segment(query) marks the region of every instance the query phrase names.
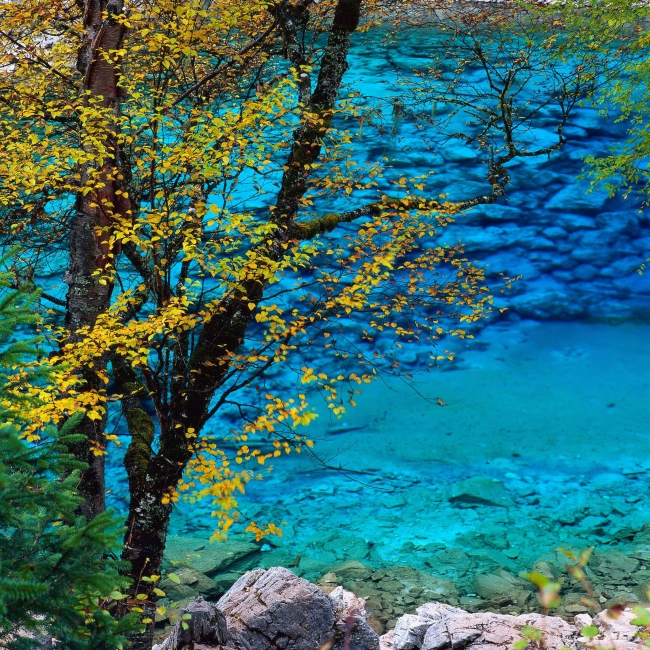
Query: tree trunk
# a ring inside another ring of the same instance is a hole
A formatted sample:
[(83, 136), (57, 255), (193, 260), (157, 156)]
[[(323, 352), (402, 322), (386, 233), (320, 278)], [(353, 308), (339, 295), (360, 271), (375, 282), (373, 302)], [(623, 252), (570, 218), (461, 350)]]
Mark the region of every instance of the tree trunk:
[[(129, 214), (128, 198), (116, 192), (119, 188), (119, 156), (113, 123), (105, 132), (108, 157), (100, 164), (87, 164), (82, 171), (81, 187), (90, 185), (93, 191), (77, 194), (75, 215), (71, 225), (69, 259), (69, 267), (64, 276), (64, 281), (69, 287), (67, 298), (66, 326), (70, 334), (69, 341), (76, 342), (84, 336), (78, 330), (94, 326), (98, 315), (107, 309), (110, 303), (111, 283), (100, 283), (100, 276), (116, 251), (110, 250), (107, 242), (114, 213)], [(122, 12), (122, 0), (86, 0), (84, 7), (85, 40), (78, 54), (77, 68), (84, 76), (81, 91), (86, 93), (86, 102), (91, 102), (117, 116), (119, 112), (120, 95), (117, 66), (100, 56), (100, 52), (121, 48), (125, 30), (114, 18)], [(105, 509), (105, 485), (103, 456), (105, 417), (97, 420), (84, 418), (76, 430), (86, 435), (88, 440), (75, 446), (74, 453), (89, 466), (82, 474), (79, 489), (84, 500), (79, 510), (88, 520)], [(100, 373), (106, 369), (106, 362), (95, 364), (93, 369), (81, 368), (79, 373), (85, 384), (83, 389), (98, 392), (105, 388)], [(96, 154), (91, 146), (85, 146), (87, 153)], [(109, 15), (103, 20), (103, 11)]]

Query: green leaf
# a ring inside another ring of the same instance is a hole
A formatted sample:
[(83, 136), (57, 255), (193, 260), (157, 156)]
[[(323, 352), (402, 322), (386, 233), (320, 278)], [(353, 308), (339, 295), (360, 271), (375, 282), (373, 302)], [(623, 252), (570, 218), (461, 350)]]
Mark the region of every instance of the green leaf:
[(163, 597), (166, 595), (164, 591), (158, 588), (154, 588), (153, 591), (153, 593), (161, 597)]
[(521, 575), (523, 578), (532, 582), (540, 589), (546, 586), (550, 582), (548, 577), (538, 572), (534, 572), (527, 573), (522, 573)]
[(543, 634), (541, 630), (533, 626), (522, 626), (521, 632), (526, 638), (532, 641), (541, 641), (543, 637)]
[(182, 620), (191, 620), (192, 616), (190, 615), (192, 614), (186, 613), (181, 616)]
[(189, 628), (188, 624), (184, 621), (182, 621), (181, 624), (183, 629), (186, 630)]
[(136, 595), (136, 599), (141, 600), (146, 600), (148, 596), (146, 595), (148, 594), (141, 593)]
[(128, 596), (116, 590), (110, 593), (110, 598), (114, 599), (115, 600), (121, 600), (127, 598)]
[(168, 573), (166, 577), (173, 582), (177, 584), (180, 584), (180, 578), (174, 573)]
[(581, 629), (581, 633), (584, 637), (588, 638), (592, 638), (598, 635), (599, 634), (599, 630), (597, 627), (593, 626), (586, 626)]
[(527, 639), (520, 639), (513, 644), (513, 649), (516, 650), (524, 650), (527, 646), (529, 642)]
[(645, 608), (638, 606), (633, 609), (633, 610), (637, 617), (631, 621), (631, 624), (641, 627), (645, 627), (650, 626), (650, 612)]
[(588, 563), (591, 556), (594, 550), (594, 547), (589, 547), (589, 548), (582, 550), (579, 555), (579, 562), (581, 566), (585, 566)]

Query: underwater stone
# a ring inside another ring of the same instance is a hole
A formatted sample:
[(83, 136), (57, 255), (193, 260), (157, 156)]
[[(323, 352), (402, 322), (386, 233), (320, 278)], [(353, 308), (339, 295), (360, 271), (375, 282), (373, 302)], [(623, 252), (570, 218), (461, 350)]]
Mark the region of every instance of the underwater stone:
[(373, 573), (373, 568), (357, 560), (348, 560), (333, 565), (329, 568), (328, 573), (333, 573), (341, 580), (364, 580), (369, 578)]
[(585, 281), (590, 280), (595, 277), (600, 270), (591, 264), (583, 263), (574, 268), (572, 272), (574, 277), (580, 280)]
[(449, 162), (457, 162), (477, 159), (478, 155), (477, 151), (467, 146), (455, 146), (453, 147), (445, 148), (442, 152), (444, 159)]
[(509, 221), (514, 222), (518, 222), (521, 217), (521, 209), (498, 203), (496, 204), (487, 204), (477, 206), (468, 211), (467, 215), (471, 221), (480, 220), (505, 222)]
[(539, 267), (522, 256), (514, 252), (508, 251), (501, 251), (482, 260), (482, 263), (486, 265), (486, 275), (494, 277), (501, 273), (505, 273), (511, 276), (523, 276), (523, 280), (533, 280), (539, 278), (541, 274)]
[(383, 498), (381, 502), (383, 506), (390, 509), (405, 506), (406, 502), (402, 494), (397, 494), (395, 495), (391, 495)]
[(453, 485), (450, 492), (448, 499), (451, 503), (465, 506), (482, 505), (500, 506), (505, 507), (513, 504), (513, 500), (507, 492), (503, 484), (497, 479), (484, 476), (477, 476)]
[(576, 296), (569, 294), (565, 291), (549, 289), (522, 294), (511, 299), (511, 305), (521, 316), (539, 320), (570, 320), (582, 316), (586, 310), (586, 306)]
[(596, 221), (592, 218), (584, 215), (578, 214), (563, 213), (558, 215), (556, 219), (556, 225), (560, 226), (564, 229), (570, 232), (586, 229), (596, 229)]
[(596, 224), (599, 229), (614, 231), (618, 233), (625, 234), (631, 237), (636, 237), (640, 234), (641, 230), (638, 216), (629, 212), (603, 212), (596, 217)]
[(546, 209), (581, 213), (586, 212), (595, 212), (601, 210), (608, 198), (607, 192), (595, 191), (587, 194), (585, 185), (576, 183), (563, 188), (556, 193), (546, 205)]
[(550, 239), (554, 240), (558, 239), (562, 239), (566, 237), (568, 233), (564, 228), (557, 226), (551, 226), (546, 228), (542, 231), (544, 236)]
[(464, 226), (455, 226), (447, 227), (447, 230), (440, 239), (440, 243), (458, 244), (459, 239), (463, 248), (466, 252), (487, 251), (494, 251), (507, 246), (510, 244), (506, 239), (504, 235), (504, 229), (496, 226), (490, 226), (483, 228), (479, 228)]
[(324, 543), (323, 546), (324, 551), (329, 551), (333, 552), (338, 560), (343, 560), (347, 558), (353, 558), (357, 560), (365, 558), (369, 551), (369, 545), (367, 541), (358, 537), (349, 535), (341, 535)]
[(260, 552), (260, 546), (249, 542), (229, 541), (216, 543), (207, 541), (202, 542), (193, 537), (187, 536), (169, 536), (164, 558), (168, 561), (187, 563), (192, 569), (211, 577), (235, 565), (242, 570), (247, 569), (256, 563), (255, 555)]
[[(515, 602), (521, 600), (527, 600), (529, 590), (524, 588), (524, 583), (503, 571), (498, 574), (476, 575), (474, 578), (476, 594), (487, 600), (498, 600), (506, 598), (510, 602)], [(524, 596), (521, 592), (527, 592)]]
[(600, 275), (607, 277), (619, 277), (632, 274), (638, 271), (641, 265), (640, 257), (636, 256), (629, 256), (613, 261), (607, 268), (600, 270)]
[(233, 573), (226, 573), (215, 576), (214, 579), (216, 589), (216, 593), (210, 595), (220, 596), (226, 593), (231, 587), (241, 576), (241, 574), (232, 572)]
[(571, 258), (579, 262), (588, 262), (597, 261), (603, 265), (610, 260), (615, 253), (613, 249), (606, 247), (598, 248), (600, 247), (591, 246), (593, 247), (582, 247), (574, 249), (570, 254)]

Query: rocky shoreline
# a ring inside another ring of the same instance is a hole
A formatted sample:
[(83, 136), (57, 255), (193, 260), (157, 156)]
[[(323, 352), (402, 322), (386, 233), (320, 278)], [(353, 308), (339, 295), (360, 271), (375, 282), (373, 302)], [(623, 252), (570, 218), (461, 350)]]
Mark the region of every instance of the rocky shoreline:
[[(334, 563), (323, 569), (321, 562), (312, 567), (309, 559), (298, 556), (286, 571), (327, 596), (341, 589), (364, 601), (367, 611), (366, 622), (379, 637), (395, 627), (404, 616), (414, 616), (422, 603), (433, 602), (459, 608), (470, 614), (488, 613), (516, 617), (541, 613), (536, 587), (513, 571), (500, 568), (490, 572), (471, 572), (468, 556), (459, 549), (439, 549), (432, 555), (440, 566), (450, 563), (457, 565), (466, 564), (467, 575), (464, 582), (460, 583), (408, 566), (391, 566), (376, 568), (365, 562), (352, 559)], [(169, 633), (170, 619), (199, 597), (219, 603), (241, 582), (243, 575), (271, 569), (276, 554), (268, 552), (268, 544), (235, 539), (215, 544), (184, 536), (169, 538), (165, 571), (173, 573), (173, 580), (166, 576), (159, 585), (167, 596), (161, 602), (168, 610), (156, 619), (160, 635)], [(650, 525), (637, 533), (626, 552), (606, 546), (595, 551), (584, 571), (597, 605), (604, 609), (620, 605), (632, 605), (646, 602), (650, 588)], [(558, 551), (542, 554), (529, 568), (560, 585), (561, 605), (552, 612), (557, 617), (572, 623), (575, 616), (590, 613), (590, 607), (584, 603), (585, 587), (566, 571), (567, 558)]]
[(340, 585), (328, 592), (281, 567), (248, 571), (213, 605), (200, 596), (186, 605), (171, 632), (153, 650), (453, 650), (460, 647), (466, 650), (526, 648), (542, 648), (550, 650), (608, 647), (624, 650), (640, 647), (645, 629), (635, 612), (628, 608), (602, 611), (593, 618), (586, 613), (576, 615), (571, 623), (557, 616), (528, 613), (517, 616), (487, 612), (470, 612), (443, 603), (427, 602), (418, 606), (413, 614), (404, 614), (396, 622), (395, 627), (380, 636), (371, 624), (373, 616), (366, 601)]
[[(414, 613), (417, 606), (424, 602), (441, 602), (474, 613), (488, 611), (505, 615), (516, 615), (540, 612), (535, 586), (519, 576), (520, 569), (508, 558), (509, 548), (498, 548), (497, 539), (486, 539), (483, 551), (494, 562), (477, 565), (475, 557), (458, 548), (432, 544), (420, 550), (414, 544), (412, 551), (413, 565), (417, 556), (426, 555), (426, 563), (415, 566), (377, 564), (370, 553), (360, 553), (362, 560), (354, 559), (354, 548), (344, 548), (349, 559), (326, 563), (305, 555), (294, 554), (290, 545), (274, 548), (272, 540), (257, 543), (234, 536), (224, 543), (214, 543), (191, 536), (169, 536), (164, 569), (173, 573), (177, 583), (165, 577), (160, 585), (167, 597), (161, 603), (167, 607), (166, 613), (156, 618), (160, 629), (169, 624), (169, 617), (199, 596), (217, 602), (247, 571), (281, 565), (311, 582), (327, 594), (340, 587), (365, 600), (371, 613), (367, 621), (379, 635), (394, 627), (401, 616)], [(650, 525), (635, 532), (631, 530), (627, 542), (615, 546), (598, 546), (585, 570), (586, 579), (593, 589), (595, 601), (604, 608), (619, 604), (645, 602), (650, 585)], [(567, 558), (556, 550), (541, 554), (522, 569), (535, 571), (560, 584), (562, 603), (553, 613), (567, 620), (578, 614), (590, 611), (581, 599), (585, 596), (584, 586), (568, 574), (566, 568)]]

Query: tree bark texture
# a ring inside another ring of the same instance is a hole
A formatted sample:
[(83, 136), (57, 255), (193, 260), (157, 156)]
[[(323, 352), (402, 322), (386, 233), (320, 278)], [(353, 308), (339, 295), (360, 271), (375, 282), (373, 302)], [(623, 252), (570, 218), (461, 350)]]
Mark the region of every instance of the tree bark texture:
[[(81, 337), (79, 329), (94, 326), (98, 315), (107, 309), (110, 303), (111, 283), (102, 284), (99, 277), (116, 251), (109, 250), (108, 241), (112, 219), (115, 213), (127, 214), (130, 209), (127, 198), (117, 192), (120, 186), (119, 154), (114, 133), (110, 127), (105, 133), (107, 157), (100, 163), (86, 165), (82, 171), (81, 188), (91, 181), (94, 190), (86, 193), (80, 191), (76, 198), (75, 213), (71, 226), (69, 256), (69, 265), (63, 280), (69, 287), (67, 297), (66, 326), (70, 334), (69, 341), (78, 341)], [(80, 91), (85, 93), (85, 102), (118, 115), (120, 102), (119, 71), (115, 63), (107, 61), (100, 53), (121, 48), (125, 30), (115, 19), (122, 11), (122, 0), (86, 0), (84, 7), (85, 38), (78, 54), (77, 67), (84, 77)], [(85, 417), (76, 431), (86, 435), (87, 441), (76, 446), (75, 454), (89, 466), (81, 476), (80, 492), (84, 499), (79, 511), (89, 519), (105, 509), (104, 457), (98, 452), (104, 445), (105, 418), (94, 420)], [(102, 367), (79, 369), (87, 390), (101, 391), (105, 386), (97, 371), (105, 370), (105, 362)], [(97, 153), (88, 145), (86, 150), (93, 155)]]
[[(135, 594), (147, 594), (147, 601), (136, 601), (150, 618), (154, 619), (155, 597), (152, 592), (155, 583), (141, 581), (141, 577), (160, 574), (172, 504), (162, 500), (176, 487), (193, 452), (191, 440), (185, 436), (190, 427), (198, 434), (204, 426), (211, 401), (228, 373), (229, 363), (216, 363), (239, 348), (252, 321), (253, 311), (249, 304), (262, 301), (265, 285), (257, 280), (241, 284), (231, 295), (224, 299), (213, 317), (204, 325), (187, 365), (179, 364), (178, 370), (183, 372), (183, 379), (174, 379), (169, 402), (158, 400), (159, 450), (153, 449), (154, 423), (141, 406), (137, 395), (145, 396), (144, 386), (140, 389), (126, 364), (113, 363), (120, 393), (124, 394), (123, 410), (132, 438), (125, 459), (131, 497), (123, 555), (130, 567), (127, 574), (135, 581), (129, 592), (132, 598), (119, 604), (124, 613), (136, 603)], [(320, 139), (329, 126), (343, 76), (346, 70), (351, 35), (358, 27), (361, 0), (339, 0), (319, 72), (316, 89), (310, 97), (310, 112), (319, 114), (317, 121), (305, 117), (305, 124), (297, 129), (277, 203), (282, 207), (274, 240), (261, 245), (258, 251), (261, 259), (279, 260), (285, 253), (284, 244), (291, 240), (293, 223), (298, 213), (299, 201), (307, 190), (305, 164), (315, 162), (321, 151)], [(153, 642), (153, 623), (143, 633), (130, 637), (132, 650), (150, 650)], [(187, 359), (181, 339), (176, 353)], [(324, 129), (319, 119), (324, 119)]]

